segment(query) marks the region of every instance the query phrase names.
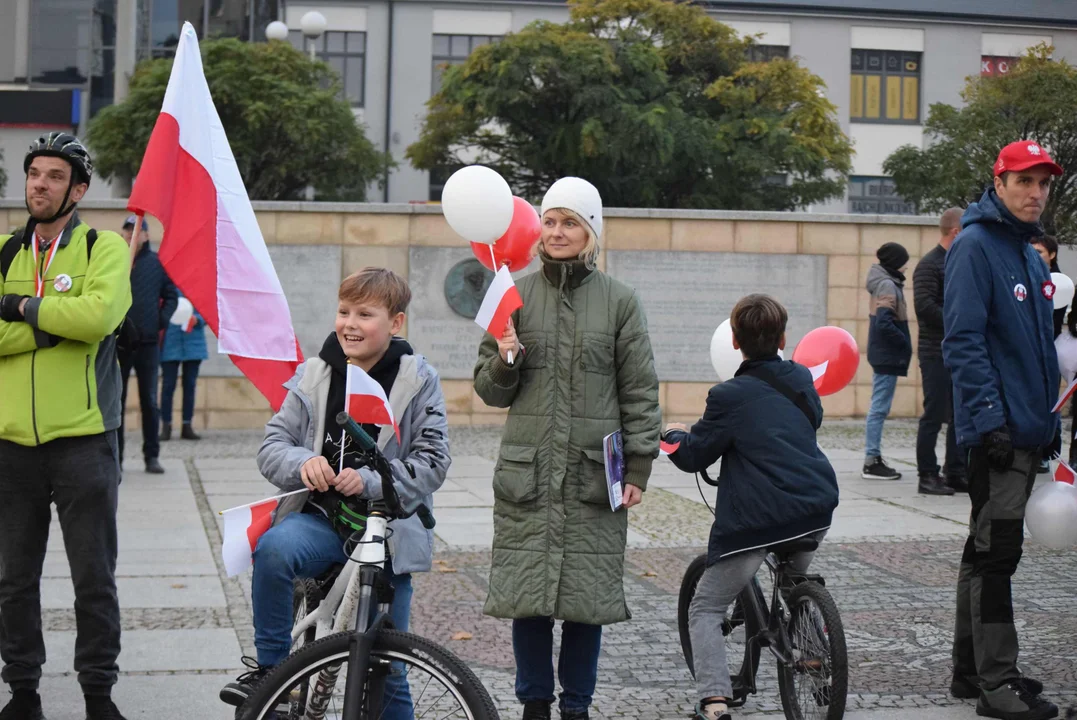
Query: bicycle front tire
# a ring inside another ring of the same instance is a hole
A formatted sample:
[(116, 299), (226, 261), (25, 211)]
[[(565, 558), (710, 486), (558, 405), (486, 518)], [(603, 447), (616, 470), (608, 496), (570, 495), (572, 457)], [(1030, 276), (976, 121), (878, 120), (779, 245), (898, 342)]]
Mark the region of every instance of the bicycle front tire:
[[(500, 720), (496, 707), (482, 683), (468, 667), (451, 652), (420, 636), (391, 630), (380, 630), (374, 645), (371, 660), (403, 661), (420, 668), (434, 677), (454, 696), (464, 709), (467, 720)], [(247, 701), (237, 714), (237, 720), (263, 720), (277, 709), (278, 699), (303, 679), (330, 667), (347, 663), (352, 633), (344, 632), (331, 635), (304, 646), (271, 671), (253, 690)], [(347, 670), (342, 668), (340, 676), (342, 682)]]
[[(789, 594), (787, 601), (791, 617), (788, 629), (791, 640), (799, 648), (803, 662), (820, 664), (819, 669), (809, 665), (798, 668), (787, 666), (779, 667), (778, 680), (781, 702), (787, 720), (839, 720), (843, 718), (847, 700), (848, 674), (847, 650), (843, 626), (835, 600), (822, 585), (812, 581), (797, 584)], [(825, 641), (826, 657), (818, 658), (812, 648), (806, 647), (808, 638), (813, 641)], [(797, 678), (810, 680), (811, 684), (798, 691)], [(818, 617), (809, 617), (809, 611), (813, 605), (818, 611)]]

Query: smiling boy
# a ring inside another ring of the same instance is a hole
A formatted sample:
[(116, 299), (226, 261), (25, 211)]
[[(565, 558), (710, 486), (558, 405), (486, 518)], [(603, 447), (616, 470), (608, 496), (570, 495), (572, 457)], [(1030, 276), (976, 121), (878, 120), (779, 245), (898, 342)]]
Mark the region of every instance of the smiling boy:
[[(347, 365), (359, 366), (384, 388), (400, 428), (399, 441), (391, 429), (363, 425), (390, 462), (402, 507), (409, 508), (421, 502), (433, 508), (431, 494), (443, 485), (450, 462), (444, 397), (436, 370), (396, 334), (402, 329), (411, 295), (406, 280), (385, 268), (366, 268), (346, 278), (341, 284), (334, 332), (329, 335), (317, 357), (305, 361), (285, 386), (290, 390), (279, 412), (269, 422), (257, 460), (262, 474), (283, 491), (309, 490), (283, 500), (274, 520), (274, 526), (261, 537), (254, 553), (252, 599), (257, 660), (247, 662), (254, 669), (221, 689), (220, 698), (229, 705), (242, 705), (254, 684), (290, 654), (292, 618), (293, 579), (318, 577), (335, 565), (346, 563), (353, 544), (344, 545), (354, 530), (338, 521), (343, 506), (364, 517), (369, 503), (381, 499), (381, 477), (361, 464), (357, 449), (344, 436), (335, 418), (345, 405)], [(395, 593), (390, 613), (396, 629), (406, 631), (409, 623), (412, 572), (428, 571), (432, 563), (432, 535), (415, 516), (390, 522), (389, 548)], [(413, 708), (405, 676), (395, 673), (386, 678), (385, 719), (411, 718)]]

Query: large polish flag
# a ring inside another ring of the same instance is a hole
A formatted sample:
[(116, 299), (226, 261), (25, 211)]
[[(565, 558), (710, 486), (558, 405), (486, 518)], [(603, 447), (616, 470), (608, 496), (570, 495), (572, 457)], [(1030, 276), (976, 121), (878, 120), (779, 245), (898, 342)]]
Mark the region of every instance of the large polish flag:
[(252, 565), (254, 551), (260, 538), (271, 526), (273, 513), (277, 508), (283, 498), (302, 492), (306, 492), (305, 488), (257, 502), (221, 511), (223, 517), (222, 558), (228, 577), (240, 574)]
[(282, 386), (293, 374), (302, 357), (292, 325), (288, 304), (273, 265), (204, 76), (197, 36), (189, 21), (183, 27), (165, 97), (128, 204), (129, 211), (156, 216), (165, 228), (158, 255), (168, 275), (197, 309), (218, 339), (219, 352), (227, 354), (277, 411), (287, 392)]

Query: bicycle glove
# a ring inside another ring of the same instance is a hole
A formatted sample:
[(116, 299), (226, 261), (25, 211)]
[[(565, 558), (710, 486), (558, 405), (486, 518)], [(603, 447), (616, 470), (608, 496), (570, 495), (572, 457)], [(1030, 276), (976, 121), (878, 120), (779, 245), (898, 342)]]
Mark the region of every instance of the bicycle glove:
[(983, 435), (983, 444), (985, 449), (988, 466), (996, 472), (1006, 472), (1012, 468), (1014, 460), (1014, 451), (1010, 434), (1006, 425)]
[(19, 310), (19, 306), (24, 298), (28, 298), (28, 296), (13, 294), (7, 294), (0, 297), (0, 320), (11, 322), (17, 322), (24, 321), (25, 319)]

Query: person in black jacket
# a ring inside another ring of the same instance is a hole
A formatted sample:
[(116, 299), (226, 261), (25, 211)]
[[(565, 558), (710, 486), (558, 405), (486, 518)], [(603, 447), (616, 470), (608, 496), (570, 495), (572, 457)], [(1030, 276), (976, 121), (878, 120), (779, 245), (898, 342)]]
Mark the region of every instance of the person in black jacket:
[[(158, 397), (159, 333), (166, 328), (178, 304), (178, 293), (149, 243), (148, 223), (144, 220), (139, 231), (135, 233), (134, 228), (137, 218), (132, 215), (127, 218), (122, 233), (129, 244), (135, 242), (135, 258), (131, 273), (132, 303), (122, 331), (124, 341), (118, 353), (121, 367), (123, 407), (126, 407), (128, 379), (133, 368), (137, 377), (142, 422), (143, 450), (146, 473), (161, 474), (165, 472), (158, 459), (159, 451)], [(121, 414), (119, 449), (122, 467), (124, 440), (124, 427)]]
[[(807, 536), (820, 541), (829, 527), (840, 497), (835, 471), (816, 443), (824, 412), (809, 369), (794, 362), (782, 360), (778, 353), (784, 347), (787, 311), (771, 296), (756, 294), (741, 299), (731, 313), (734, 348), (739, 349), (745, 359), (733, 379), (710, 388), (703, 417), (689, 430), (684, 424), (669, 423), (664, 438), (678, 447), (668, 457), (684, 472), (699, 472), (722, 459), (717, 500), (708, 551), (708, 566), (701, 578), (689, 610), (689, 628), (695, 660), (698, 705), (693, 720), (729, 720), (728, 703), (733, 694), (722, 629), (728, 607), (762, 566), (768, 545)], [(813, 554), (805, 551), (793, 557), (795, 571), (805, 572)]]
[[(919, 423), (917, 438), (917, 467), (919, 478), (919, 492), (927, 494), (951, 495), (956, 491), (966, 492), (968, 487), (965, 477), (965, 463), (957, 446), (953, 415), (952, 382), (942, 357), (944, 269), (946, 254), (961, 228), (962, 209), (953, 206), (943, 213), (940, 220), (940, 243), (925, 255), (917, 265), (913, 275), (915, 312), (919, 323), (919, 340), (917, 350), (924, 396), (924, 411)], [(942, 423), (947, 423), (945, 460), (941, 477), (935, 447)]]

